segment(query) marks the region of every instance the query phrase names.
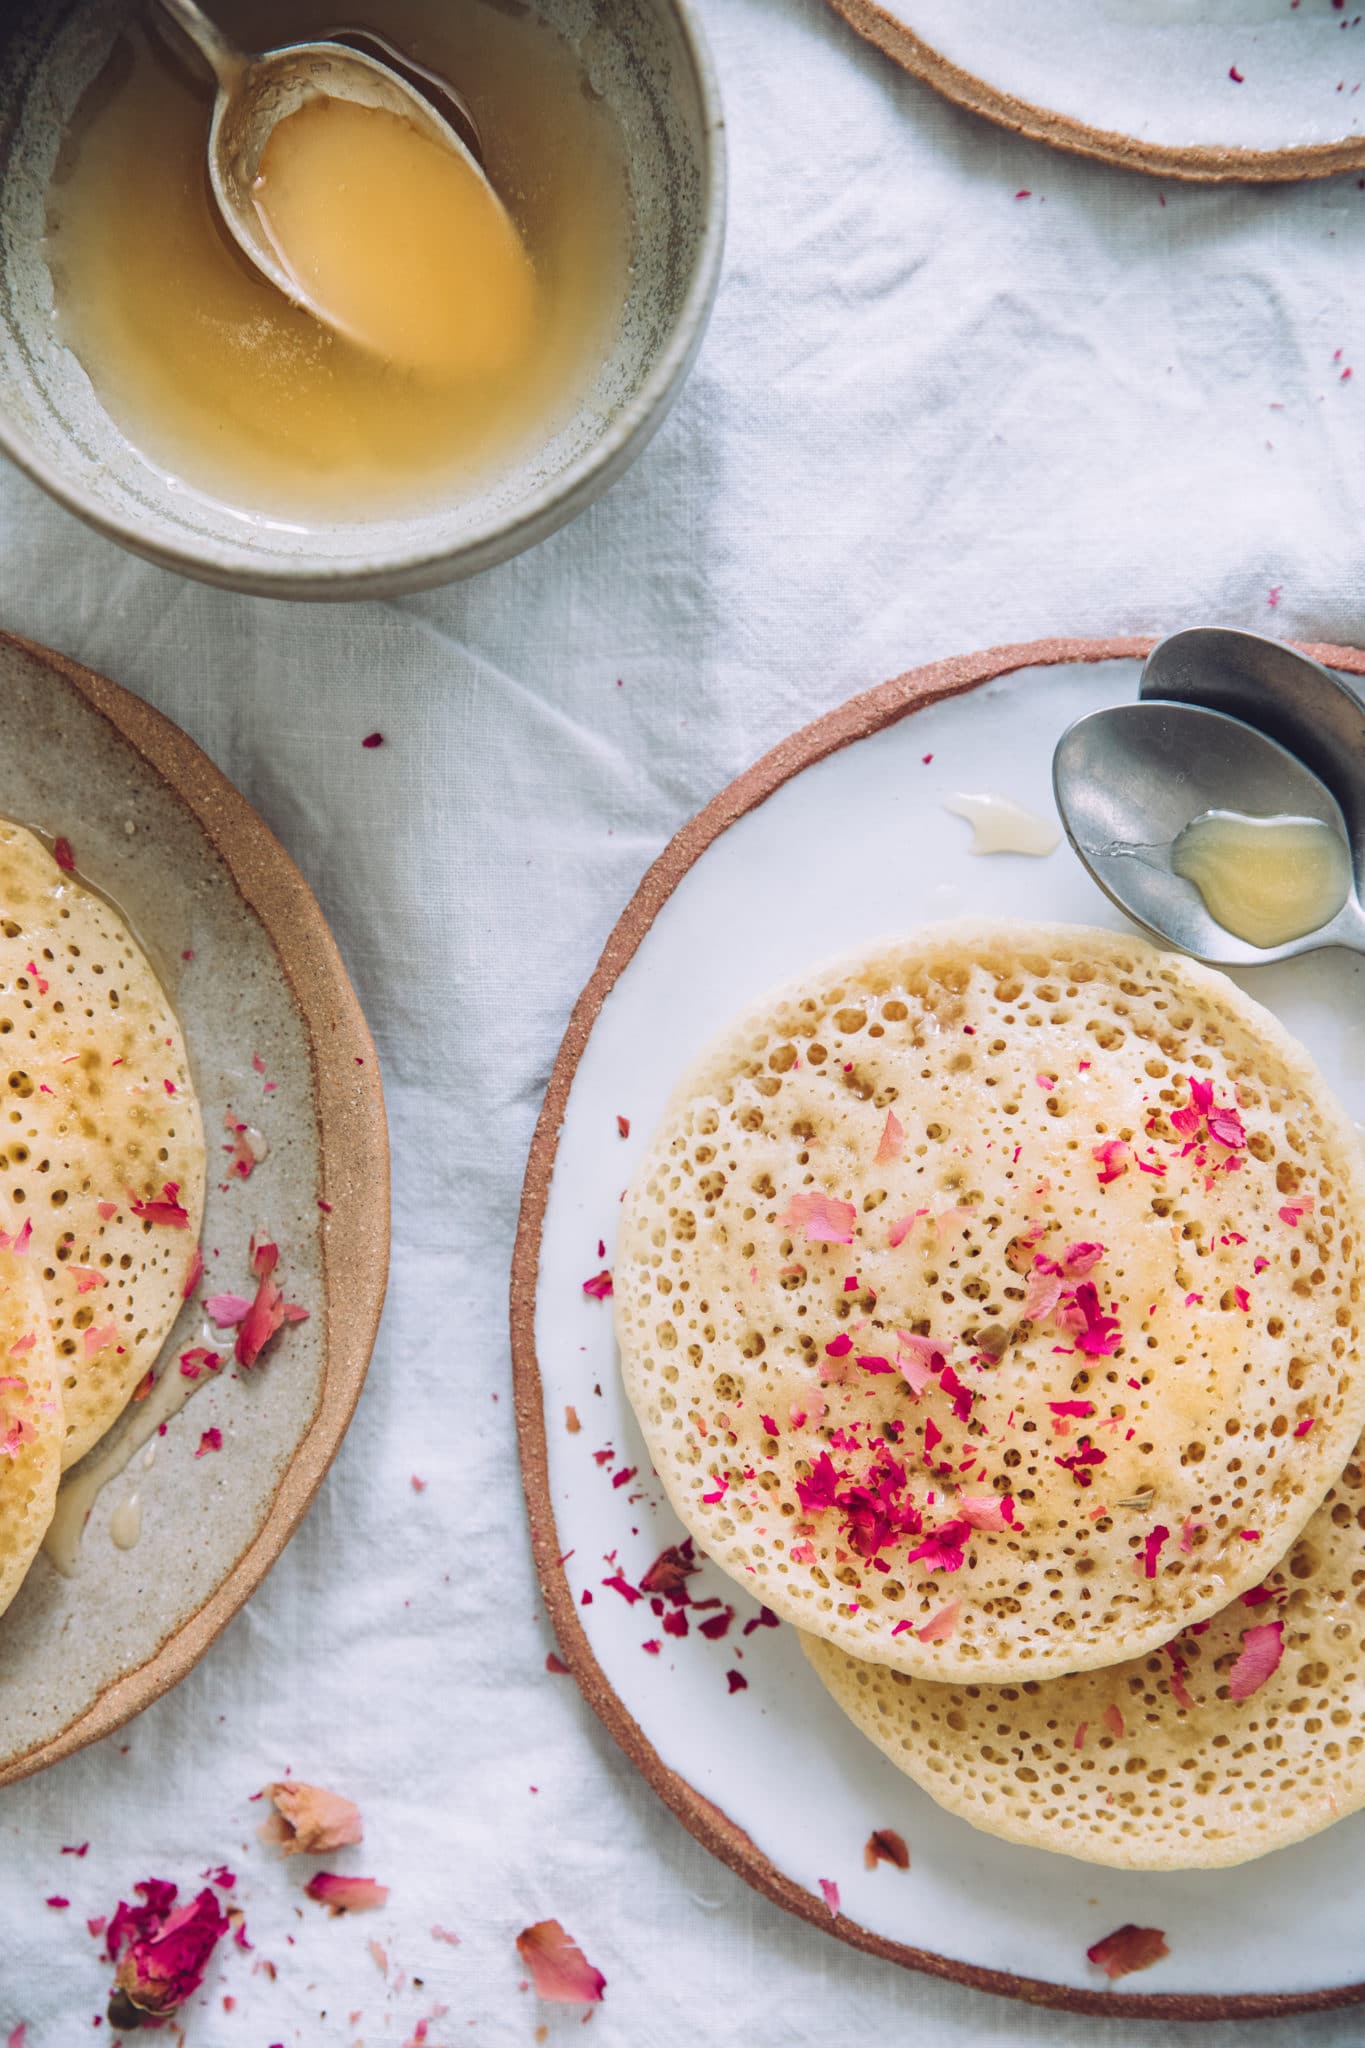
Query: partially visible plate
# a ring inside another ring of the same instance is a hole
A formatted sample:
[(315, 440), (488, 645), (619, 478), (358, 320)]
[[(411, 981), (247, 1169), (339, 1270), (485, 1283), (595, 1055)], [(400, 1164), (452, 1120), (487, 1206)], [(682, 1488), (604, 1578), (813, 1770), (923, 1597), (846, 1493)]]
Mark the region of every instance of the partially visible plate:
[[(752, 1600), (709, 1565), (692, 1591), (739, 1610), (718, 1641), (700, 1632), (719, 1606), (694, 1614), (682, 1640), (633, 1591), (659, 1551), (682, 1540), (622, 1390), (609, 1303), (584, 1295), (583, 1282), (611, 1261), (620, 1194), (686, 1064), (745, 1003), (818, 961), (936, 918), (990, 913), (1121, 927), (1123, 922), (1064, 843), (1047, 860), (973, 855), (967, 826), (942, 808), (950, 793), (993, 791), (1050, 814), (1050, 755), (1063, 728), (1081, 713), (1135, 697), (1146, 640), (1041, 642), (938, 664), (887, 683), (788, 739), (685, 826), (646, 875), (575, 1010), (551, 1080), (529, 1163), (512, 1282), (513, 1357), (523, 1473), (541, 1584), (561, 1648), (588, 1700), (638, 1768), (699, 1840), (776, 1902), (859, 1948), (978, 1987), (1084, 2012), (1204, 2019), (1247, 2018), (1365, 2001), (1365, 1813), (1256, 1863), (1215, 1873), (1126, 1874), (994, 1841), (937, 1807), (846, 1721), (805, 1663), (791, 1628), (764, 1626)], [(1238, 977), (1311, 1048), (1351, 1113), (1365, 1122), (1365, 959), (1324, 953)], [(1114, 1991), (1086, 1961), (1086, 1947), (1128, 1921), (1166, 1930), (1170, 1956)], [(895, 1828), (910, 1845), (912, 1868), (863, 1867), (870, 1831)], [(1314, 646), (1316, 658), (1359, 676), (1365, 654)], [(819, 1880), (839, 1886), (837, 1918)]]
[(1322, 0), (1060, 0), (1024, 7), (1010, 0), (829, 0), (860, 34), (953, 101), (1018, 132), (1069, 150), (1173, 179), (1275, 181), (1325, 176), (1365, 166), (1365, 33), (1355, 12)]
[[(204, 1291), (250, 1292), (249, 1242), (254, 1231), (278, 1241), (284, 1290), (310, 1317), (285, 1329), (249, 1376), (225, 1368), (169, 1423), (150, 1471), (138, 1460), (96, 1500), (74, 1577), (61, 1578), (42, 1554), (0, 1625), (0, 1786), (44, 1767), (115, 1728), (184, 1676), (256, 1587), (301, 1519), (341, 1441), (362, 1387), (385, 1293), (389, 1230), (387, 1133), (376, 1053), (335, 944), (306, 882), (255, 811), (179, 729), (127, 691), (52, 652), (0, 634), (0, 814), (71, 842), (80, 874), (119, 905), (158, 969), (184, 1027), (208, 1143)], [(246, 1181), (226, 1179), (224, 1115), (227, 1108), (264, 1134), (269, 1150)], [(110, 1541), (110, 1515), (136, 1482), (142, 1499), (142, 1537), (126, 1552)], [(188, 1304), (168, 1342), (177, 1349), (201, 1341), (202, 1310)], [(203, 1431), (221, 1430), (221, 1451), (195, 1459)]]

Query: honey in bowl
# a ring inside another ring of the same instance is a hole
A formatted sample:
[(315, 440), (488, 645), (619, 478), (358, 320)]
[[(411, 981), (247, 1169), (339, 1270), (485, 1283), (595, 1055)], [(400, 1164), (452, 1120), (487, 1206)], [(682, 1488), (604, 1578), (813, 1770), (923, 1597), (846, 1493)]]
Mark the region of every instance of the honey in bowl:
[[(75, 353), (120, 432), (162, 472), (241, 511), (301, 523), (410, 511), (472, 491), (544, 446), (580, 407), (610, 349), (628, 287), (633, 225), (620, 130), (566, 43), (533, 12), (484, 0), (390, 0), (381, 26), (386, 39), (459, 86), (481, 130), (488, 178), (507, 210), (494, 207), (476, 174), (392, 114), (317, 101), (279, 124), (263, 157), (256, 203), (281, 256), (337, 321), (335, 328), (290, 303), (251, 266), (221, 225), (208, 186), (205, 157), (212, 90), (153, 27), (131, 23), (78, 110), (53, 179), (48, 210), (48, 248), (60, 339)], [(326, 34), (340, 24), (316, 7), (247, 5), (216, 7), (224, 31), (250, 49)]]

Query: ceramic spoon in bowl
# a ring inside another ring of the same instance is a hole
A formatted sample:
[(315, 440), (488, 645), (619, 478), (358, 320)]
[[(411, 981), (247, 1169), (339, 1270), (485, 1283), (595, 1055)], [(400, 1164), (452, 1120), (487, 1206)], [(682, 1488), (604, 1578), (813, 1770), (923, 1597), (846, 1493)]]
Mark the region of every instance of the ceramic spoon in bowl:
[[(267, 232), (253, 192), (266, 147), (277, 124), (318, 98), (339, 100), (397, 115), (466, 164), (501, 215), (506, 213), (475, 152), (416, 85), (372, 50), (387, 47), (366, 35), (367, 49), (330, 41), (293, 44), (255, 56), (238, 50), (193, 0), (160, 0), (162, 11), (188, 35), (213, 72), (218, 85), (208, 141), (208, 170), (214, 199), (226, 227), (249, 260), (277, 289), (331, 327), (344, 325), (280, 257)], [(474, 142), (479, 138), (470, 115), (468, 125)]]
[[(1148, 931), (1211, 964), (1238, 967), (1266, 964), (1332, 945), (1365, 952), (1365, 926), (1346, 821), (1334, 794), (1297, 756), (1242, 720), (1192, 704), (1149, 699), (1105, 709), (1078, 720), (1063, 736), (1054, 755), (1053, 776), (1057, 806), (1069, 840), (1091, 875), (1115, 904)], [(1212, 914), (1211, 904), (1242, 906), (1246, 930), (1255, 929), (1258, 888), (1268, 880), (1271, 898), (1281, 892), (1288, 929), (1268, 943), (1243, 938)], [(1194, 880), (1211, 845), (1219, 857), (1211, 879)], [(1247, 870), (1239, 892), (1238, 859)], [(1309, 906), (1303, 918), (1292, 915), (1296, 905)]]

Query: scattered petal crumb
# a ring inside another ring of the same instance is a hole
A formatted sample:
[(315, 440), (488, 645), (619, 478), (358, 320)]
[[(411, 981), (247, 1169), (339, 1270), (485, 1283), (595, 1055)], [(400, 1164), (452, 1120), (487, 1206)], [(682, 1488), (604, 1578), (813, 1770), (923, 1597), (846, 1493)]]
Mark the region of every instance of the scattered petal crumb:
[(72, 872), (75, 868), (75, 858), (70, 840), (64, 836), (57, 836), (53, 846), (53, 855), (57, 865), (64, 872)]
[(389, 1897), (389, 1888), (378, 1883), (372, 1878), (319, 1871), (305, 1886), (306, 1895), (325, 1906), (333, 1917), (348, 1911), (372, 1910), (383, 1906)]
[(910, 1854), (904, 1839), (898, 1832), (888, 1829), (877, 1829), (870, 1834), (864, 1850), (864, 1862), (867, 1869), (874, 1869), (879, 1862), (886, 1862), (901, 1870), (910, 1868)]
[(748, 1680), (736, 1669), (730, 1668), (726, 1673), (728, 1689), (731, 1695), (748, 1688)]
[(629, 1137), (631, 1126), (629, 1118), (617, 1112), (616, 1123), (620, 1137), (625, 1140)]
[(595, 1299), (602, 1300), (612, 1296), (614, 1290), (612, 1276), (609, 1270), (605, 1268), (582, 1283), (582, 1292)]
[(454, 1932), (445, 1928), (438, 1924), (433, 1924), (430, 1930), (432, 1938), (451, 1946), (456, 1947), (461, 1945), (461, 1937)]
[(840, 1894), (837, 1882), (822, 1877), (818, 1882), (826, 1905), (832, 1917), (838, 1917), (840, 1910)]
[(194, 1454), (196, 1460), (208, 1454), (221, 1451), (223, 1443), (221, 1428), (214, 1426), (207, 1429), (202, 1433), (199, 1445)]
[(565, 1424), (567, 1432), (571, 1434), (580, 1433), (581, 1423), (574, 1405), (567, 1405), (565, 1411)]
[(1103, 1971), (1111, 1981), (1150, 1967), (1170, 1953), (1163, 1931), (1127, 1923), (1087, 1949), (1087, 1959)]
[(588, 1962), (580, 1948), (557, 1920), (551, 1919), (536, 1923), (522, 1931), (516, 1938), (517, 1951), (530, 1973), (539, 1997), (547, 2001), (577, 2004), (600, 2003), (607, 1980), (601, 1972)]
[(549, 1651), (545, 1659), (545, 1670), (549, 1673), (556, 1675), (569, 1675), (569, 1668), (554, 1651)]
[(359, 1808), (348, 1799), (322, 1787), (294, 1781), (282, 1781), (266, 1786), (262, 1795), (270, 1799), (275, 1809), (258, 1830), (260, 1840), (281, 1845), (285, 1854), (320, 1854), (361, 1842), (363, 1838), (363, 1824)]
[(371, 750), (379, 748), (385, 743), (383, 734), (375, 730), (363, 738), (361, 743), (363, 748)]

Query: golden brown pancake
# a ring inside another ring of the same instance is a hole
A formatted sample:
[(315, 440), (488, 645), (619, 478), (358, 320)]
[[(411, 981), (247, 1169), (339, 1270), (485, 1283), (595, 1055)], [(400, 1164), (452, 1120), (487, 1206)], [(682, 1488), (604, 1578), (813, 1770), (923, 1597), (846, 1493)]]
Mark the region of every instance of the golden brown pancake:
[(984, 1683), (1056, 1676), (1142, 1655), (1261, 1581), (1321, 1503), (1365, 1424), (1365, 1376), (1359, 1368), (1362, 1190), (1358, 1138), (1304, 1051), (1228, 978), (1137, 939), (1082, 927), (946, 925), (812, 972), (743, 1016), (685, 1077), (625, 1200), (615, 1266), (617, 1321), (626, 1387), (673, 1506), (707, 1552), (778, 1613), (845, 1652), (921, 1676)]

